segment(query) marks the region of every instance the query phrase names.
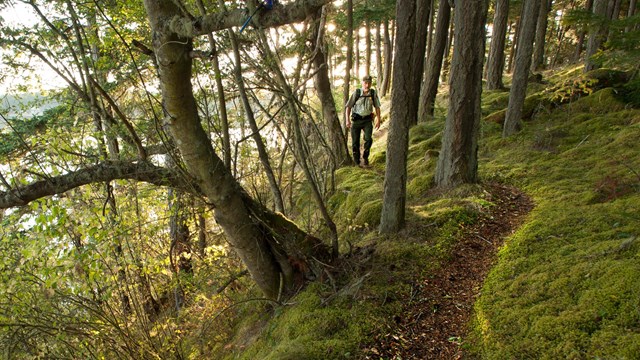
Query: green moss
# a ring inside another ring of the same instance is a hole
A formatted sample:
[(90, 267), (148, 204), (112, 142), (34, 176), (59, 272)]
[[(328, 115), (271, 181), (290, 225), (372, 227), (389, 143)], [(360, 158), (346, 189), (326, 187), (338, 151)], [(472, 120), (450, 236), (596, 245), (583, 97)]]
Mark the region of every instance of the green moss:
[(481, 172), (485, 178), (495, 178), (516, 183), (534, 197), (537, 207), (528, 217), (527, 222), (509, 239), (499, 255), (499, 261), (486, 280), (481, 296), (476, 304), (471, 340), (473, 351), (483, 359), (555, 359), (636, 358), (640, 336), (640, 284), (636, 280), (640, 271), (638, 266), (640, 227), (640, 179), (637, 175), (640, 164), (640, 130), (634, 127), (638, 113), (619, 100), (614, 89), (606, 88), (562, 106), (534, 119), (518, 136), (512, 139), (490, 138), (482, 140), (487, 146), (481, 155), (485, 162)]

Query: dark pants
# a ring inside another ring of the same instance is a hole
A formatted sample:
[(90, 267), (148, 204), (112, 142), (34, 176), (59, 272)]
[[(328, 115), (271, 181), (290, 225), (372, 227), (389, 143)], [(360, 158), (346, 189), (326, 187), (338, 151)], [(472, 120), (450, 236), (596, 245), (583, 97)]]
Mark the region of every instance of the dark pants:
[(353, 119), (351, 129), (352, 145), (353, 157), (356, 164), (360, 164), (360, 141), (361, 131), (364, 130), (364, 146), (363, 159), (368, 162), (368, 159), (373, 140), (372, 139), (373, 127), (372, 116), (368, 115), (370, 116), (358, 119)]

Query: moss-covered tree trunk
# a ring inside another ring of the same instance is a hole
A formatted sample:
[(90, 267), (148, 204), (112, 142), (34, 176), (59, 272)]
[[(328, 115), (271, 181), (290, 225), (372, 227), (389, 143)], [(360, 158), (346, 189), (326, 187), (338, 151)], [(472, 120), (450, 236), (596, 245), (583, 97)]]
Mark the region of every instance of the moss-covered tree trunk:
[(472, 183), (477, 181), (477, 157), (479, 130), (481, 111), (480, 99), (482, 91), (482, 73), (485, 45), (485, 32), (484, 28), (488, 9), (488, 0), (473, 0), (462, 6), (456, 6), (454, 12), (454, 20), (456, 25), (454, 50), (451, 68), (450, 93), (450, 100), (435, 177), (436, 185), (444, 188), (456, 186), (465, 183)]
[(520, 33), (517, 46), (517, 52), (514, 71), (509, 96), (509, 101), (503, 128), (503, 136), (510, 136), (520, 131), (522, 126), (522, 111), (526, 94), (527, 83), (533, 50), (533, 44), (537, 22), (537, 16), (540, 9), (540, 0), (524, 0)]

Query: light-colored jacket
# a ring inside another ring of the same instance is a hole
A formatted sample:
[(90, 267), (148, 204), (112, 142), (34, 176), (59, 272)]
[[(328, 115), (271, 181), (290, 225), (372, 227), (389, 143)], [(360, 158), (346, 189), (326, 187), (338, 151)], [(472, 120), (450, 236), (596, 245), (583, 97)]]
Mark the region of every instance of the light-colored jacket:
[[(353, 92), (349, 100), (346, 105), (346, 107), (352, 108), (352, 113), (355, 113), (363, 117), (370, 115), (374, 112), (374, 107), (378, 108), (381, 106), (377, 91), (370, 89), (366, 95), (363, 90), (359, 89), (361, 94), (357, 101), (356, 100), (357, 91)], [(374, 96), (371, 96), (372, 92)]]

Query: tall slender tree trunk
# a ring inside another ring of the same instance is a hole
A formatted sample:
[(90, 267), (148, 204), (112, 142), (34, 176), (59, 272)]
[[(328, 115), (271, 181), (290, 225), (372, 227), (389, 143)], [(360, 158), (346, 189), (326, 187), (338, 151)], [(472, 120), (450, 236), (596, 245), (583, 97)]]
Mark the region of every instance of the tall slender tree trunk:
[(375, 39), (376, 57), (376, 68), (377, 82), (380, 86), (382, 84), (384, 73), (383, 75), (382, 62), (382, 48), (381, 23), (379, 20), (376, 24), (376, 35)]
[(526, 93), (527, 83), (533, 49), (533, 43), (536, 30), (537, 20), (538, 13), (540, 9), (540, 0), (525, 0), (521, 20), (521, 31), (519, 40), (517, 46), (518, 50), (509, 96), (509, 102), (504, 122), (503, 133), (504, 137), (510, 136), (520, 131), (522, 126), (522, 112)]
[(485, 32), (484, 28), (488, 9), (488, 0), (465, 1), (464, 6), (456, 6), (454, 12), (456, 31), (450, 85), (450, 100), (448, 112), (442, 139), (442, 147), (439, 155), (435, 178), (436, 185), (443, 188), (453, 187), (465, 183), (473, 183), (477, 181), (477, 171), (478, 161), (477, 157), (481, 107), (480, 100), (482, 89), (482, 73), (485, 45)]
[(417, 5), (415, 38), (414, 39), (414, 51), (411, 55), (412, 59), (412, 65), (411, 69), (418, 74), (413, 81), (415, 83), (410, 87), (415, 90), (415, 95), (409, 99), (410, 109), (412, 116), (409, 125), (414, 127), (418, 122), (418, 114), (420, 99), (420, 92), (424, 70), (426, 46), (428, 29), (428, 17), (430, 13), (431, 1), (419, 0)]
[(390, 36), (389, 31), (389, 21), (385, 20), (383, 24), (384, 38), (384, 57), (385, 61), (384, 66), (384, 73), (381, 92), (381, 96), (386, 96), (388, 91), (390, 87), (391, 79), (391, 73), (393, 61), (393, 50)]
[(447, 39), (447, 43), (445, 47), (445, 52), (443, 61), (442, 72), (442, 81), (444, 82), (448, 81), (449, 77), (450, 70), (451, 56), (451, 50), (454, 44), (455, 38), (454, 40), (455, 20), (453, 17), (450, 17), (449, 33)]
[(312, 52), (314, 55), (312, 60), (316, 69), (315, 82), (315, 86), (322, 108), (324, 120), (328, 135), (331, 148), (331, 152), (337, 166), (351, 164), (352, 160), (348, 153), (347, 139), (343, 134), (339, 118), (332, 93), (330, 80), (328, 74), (328, 67), (324, 39), (324, 30), (326, 14), (326, 7), (323, 7), (319, 16), (317, 16), (313, 30), (313, 37), (316, 43)]
[(432, 50), (432, 44), (434, 33), (435, 33), (434, 28), (436, 13), (436, 9), (434, 0), (428, 0), (430, 4), (429, 25), (427, 36), (426, 54), (425, 59), (425, 63)]
[(404, 226), (405, 220), (406, 189), (407, 171), (406, 167), (408, 148), (408, 135), (410, 124), (417, 122), (418, 101), (415, 94), (419, 93), (426, 41), (427, 17), (429, 13), (428, 2), (421, 0), (398, 0), (396, 7), (396, 21), (397, 25), (393, 74), (394, 82), (391, 98), (391, 117), (387, 145), (387, 152), (383, 204), (380, 227), (380, 233), (391, 233), (396, 232)]
[(514, 59), (516, 58), (518, 49), (518, 44), (520, 36), (522, 25), (522, 16), (516, 20), (514, 34), (511, 49), (509, 56), (509, 60), (507, 68), (507, 72), (510, 73), (513, 71), (514, 65)]
[(364, 74), (366, 75), (370, 75), (371, 73), (371, 59), (372, 55), (371, 32), (371, 25), (369, 20), (367, 19), (365, 22), (365, 69)]
[(509, 0), (496, 0), (496, 5), (493, 23), (493, 28), (487, 65), (487, 81), (486, 86), (488, 90), (502, 89), (504, 86), (502, 80), (505, 58), (505, 46), (509, 7)]
[[(350, 95), (350, 90), (351, 72), (353, 65), (353, 0), (347, 0), (346, 5), (347, 9), (347, 33), (346, 44), (347, 48), (346, 61), (346, 67), (344, 76), (343, 95), (343, 105), (347, 103), (349, 99)], [(348, 134), (347, 130), (344, 135)]]
[[(606, 37), (607, 31), (606, 26), (600, 25), (589, 32), (589, 38), (586, 51), (584, 71), (585, 73), (599, 67), (591, 58), (601, 47)], [(609, 0), (595, 0), (594, 2), (593, 11), (594, 15), (598, 17), (601, 21), (605, 21), (607, 14)]]
[(439, 3), (437, 19), (435, 31), (435, 38), (433, 47), (429, 54), (425, 69), (425, 78), (421, 88), (418, 116), (418, 121), (423, 121), (434, 116), (434, 110), (442, 64), (445, 48), (448, 40), (447, 38), (451, 14), (451, 8), (448, 0), (440, 0)]
[(360, 37), (359, 30), (358, 28), (354, 35), (355, 41), (355, 47), (354, 51), (355, 61), (355, 77), (358, 78), (360, 77)]
[(531, 71), (538, 71), (544, 69), (545, 63), (544, 59), (545, 51), (545, 41), (548, 23), (549, 12), (550, 12), (553, 0), (541, 0), (541, 5), (538, 16), (537, 25), (536, 24), (535, 43), (531, 67)]
[[(636, 6), (637, 0), (630, 0), (629, 6), (628, 8), (627, 17), (631, 17), (635, 15), (636, 10)], [(632, 31), (633, 27), (632, 25), (628, 25), (625, 29), (625, 32), (629, 32)]]
[[(578, 34), (578, 38), (575, 52), (573, 58), (573, 62), (578, 62), (580, 59), (581, 54), (584, 47), (584, 42), (586, 35), (587, 31), (583, 30)], [(585, 7), (586, 12), (587, 11), (592, 11), (593, 5), (593, 1), (595, 0), (587, 0)]]

